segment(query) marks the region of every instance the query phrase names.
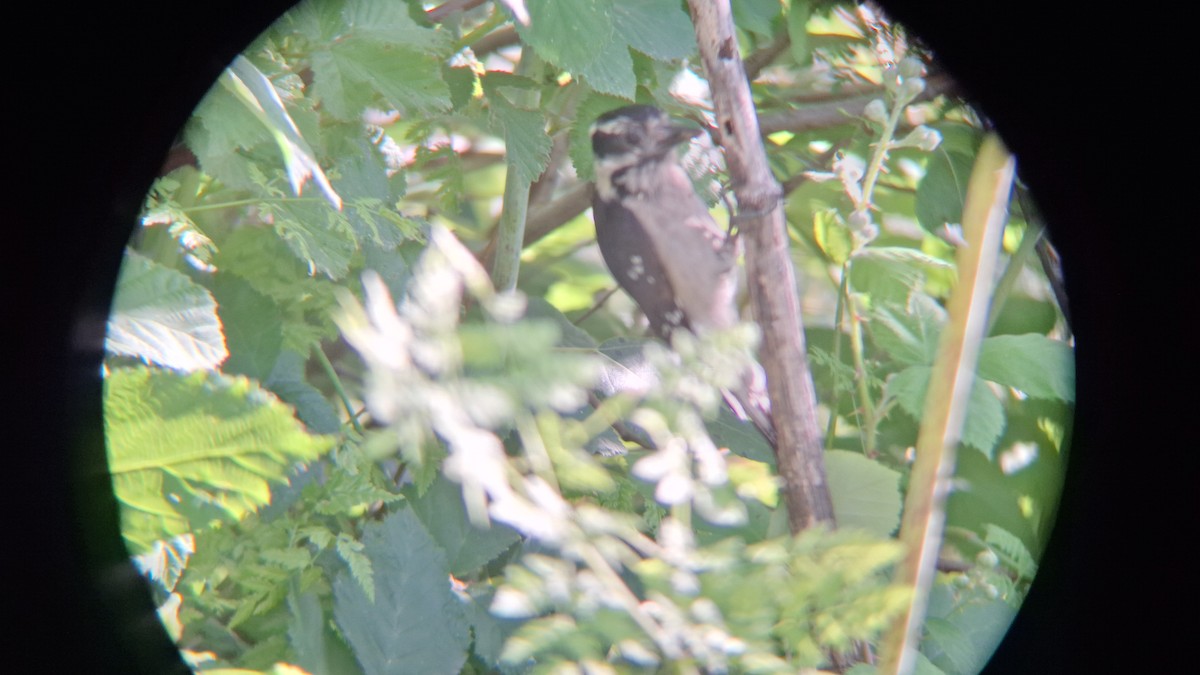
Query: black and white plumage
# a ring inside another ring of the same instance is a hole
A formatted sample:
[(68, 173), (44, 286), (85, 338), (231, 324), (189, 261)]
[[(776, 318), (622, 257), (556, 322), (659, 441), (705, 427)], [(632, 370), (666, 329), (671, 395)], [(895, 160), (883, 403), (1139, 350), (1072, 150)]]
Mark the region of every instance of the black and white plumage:
[[(697, 333), (733, 327), (739, 319), (736, 305), (739, 240), (717, 226), (677, 157), (676, 147), (700, 133), (698, 128), (678, 124), (657, 107), (636, 104), (605, 113), (592, 126), (591, 137), (595, 161), (595, 188), (593, 210), (598, 245), (611, 274), (644, 312), (655, 335), (667, 340), (677, 327)], [(761, 371), (757, 369), (744, 375), (742, 387), (724, 394), (727, 402), (737, 415), (752, 422), (774, 447), (775, 433)]]

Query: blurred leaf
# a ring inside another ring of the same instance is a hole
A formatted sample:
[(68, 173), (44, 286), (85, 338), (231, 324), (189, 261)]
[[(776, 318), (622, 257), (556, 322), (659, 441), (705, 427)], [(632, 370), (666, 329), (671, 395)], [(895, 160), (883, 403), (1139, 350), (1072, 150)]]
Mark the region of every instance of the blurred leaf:
[(477, 528), (469, 522), (462, 499), (462, 492), (459, 486), (440, 475), (419, 497), (416, 489), (411, 486), (405, 489), (413, 512), (420, 520), (446, 555), (449, 572), (459, 577), (473, 576), (481, 567), (508, 549), (520, 539), (520, 535), (508, 526), (495, 522), (487, 529)]
[(852, 238), (848, 227), (838, 218), (836, 209), (826, 209), (813, 213), (813, 231), (815, 240), (818, 246), (830, 262), (840, 265), (848, 259), (853, 248)]
[(1017, 572), (1022, 580), (1031, 580), (1035, 577), (1037, 570), (1037, 565), (1032, 555), (1020, 539), (1006, 530), (994, 524), (988, 524), (986, 529), (985, 542), (1002, 556), (1005, 563)]
[[(976, 377), (973, 382), (960, 442), (976, 448), (990, 458), (993, 454), (996, 443), (1004, 429), (1006, 422), (1003, 405), (981, 377)], [(902, 409), (914, 418), (920, 420), (924, 414), (925, 397), (932, 368), (928, 366), (914, 365), (890, 376), (885, 387), (885, 398), (895, 399)]]
[(931, 233), (940, 233), (946, 224), (960, 224), (965, 201), (967, 185), (974, 163), (974, 155), (955, 151), (948, 151), (944, 144), (930, 154), (925, 175), (918, 186), (916, 196), (916, 215), (921, 226)]
[(902, 500), (899, 487), (900, 473), (858, 453), (831, 449), (825, 453), (826, 470), (837, 523), (840, 528), (860, 528), (882, 537), (891, 536), (899, 525), (902, 506)]
[(134, 551), (148, 550), (154, 541), (207, 527), (210, 523), (191, 520), (184, 513), (188, 509), (225, 520), (237, 520), (270, 502), (269, 481), (282, 481), (291, 463), (315, 458), (332, 446), (332, 438), (306, 434), (289, 409), (249, 379), (201, 372), (186, 376), (147, 368), (115, 369), (105, 381), (105, 426), (114, 491), (122, 507), (122, 533)]
[(457, 673), (465, 663), (470, 637), (462, 603), (451, 590), (445, 556), (411, 509), (399, 509), (381, 523), (367, 523), (362, 539), (365, 555), (370, 559), (375, 575), (375, 600), (371, 601), (348, 573), (342, 573), (333, 581), (334, 617), (367, 675), (388, 675), (401, 671), (419, 673)]
[(782, 4), (779, 0), (739, 0), (731, 4), (736, 26), (741, 29), (754, 32), (764, 36), (773, 36), (773, 20), (780, 15)]
[(916, 249), (900, 246), (889, 247), (877, 246), (861, 249), (852, 257), (850, 281), (854, 289), (869, 294), (873, 300), (890, 300), (896, 302), (905, 302), (914, 290), (918, 290), (927, 273), (933, 270), (952, 270), (953, 266), (947, 262)]
[(789, 40), (790, 44), (789, 48), (796, 66), (807, 66), (812, 60), (812, 53), (806, 27), (811, 11), (809, 0), (791, 0), (790, 7), (786, 17)]
[(131, 250), (127, 250), (118, 280), (112, 311), (109, 317), (105, 347), (111, 353), (137, 358), (186, 372), (216, 368), (229, 355), (215, 301), (209, 291), (192, 281), (184, 274), (161, 265)]
[(890, 302), (882, 302), (873, 305), (869, 312), (868, 330), (874, 343), (895, 360), (905, 365), (931, 365), (936, 357), (941, 328), (945, 321), (945, 310), (932, 299), (922, 294), (914, 293), (910, 297), (906, 307)]
[(978, 371), (980, 377), (1017, 389), (1032, 397), (1074, 402), (1075, 391), (1074, 353), (1072, 348), (1064, 342), (1035, 334), (1021, 335), (1004, 335), (985, 338), (980, 349)]
[(282, 315), (274, 301), (259, 292), (248, 282), (235, 275), (219, 271), (213, 278), (211, 285), (212, 292), (218, 302), (220, 318), (223, 324), (229, 356), (222, 369), (225, 374), (242, 375), (261, 381), (266, 380), (274, 368), (282, 347)]
[(263, 381), (263, 385), (272, 391), (284, 401), (296, 409), (296, 415), (308, 428), (317, 433), (326, 434), (336, 433), (340, 430), (341, 422), (337, 412), (322, 393), (306, 381), (304, 375), (304, 357), (292, 351), (281, 351), (269, 376)]
[(335, 632), (322, 607), (320, 597), (314, 592), (299, 593), (294, 584), (287, 598), (289, 613), (287, 631), (288, 641), (296, 656), (295, 664), (314, 675), (350, 675), (361, 671), (345, 643)]

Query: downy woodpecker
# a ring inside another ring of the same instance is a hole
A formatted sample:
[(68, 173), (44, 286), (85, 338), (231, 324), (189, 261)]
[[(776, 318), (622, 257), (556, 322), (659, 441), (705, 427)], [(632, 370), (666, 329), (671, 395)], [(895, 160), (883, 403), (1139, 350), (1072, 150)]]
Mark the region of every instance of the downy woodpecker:
[[(678, 159), (675, 147), (701, 133), (699, 128), (678, 124), (657, 107), (633, 104), (601, 115), (590, 129), (595, 162), (595, 186), (593, 210), (598, 245), (610, 272), (646, 315), (653, 333), (668, 341), (673, 331), (680, 328), (696, 333), (732, 327), (739, 320), (736, 305), (737, 282), (736, 263), (740, 250), (740, 240), (718, 227)], [(776, 439), (760, 367), (742, 376), (742, 385), (722, 395), (738, 417), (750, 420), (774, 448)]]

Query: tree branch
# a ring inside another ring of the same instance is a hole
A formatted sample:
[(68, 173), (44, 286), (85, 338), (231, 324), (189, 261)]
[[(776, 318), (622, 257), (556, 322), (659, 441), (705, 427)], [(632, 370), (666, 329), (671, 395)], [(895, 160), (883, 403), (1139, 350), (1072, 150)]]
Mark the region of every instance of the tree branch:
[(426, 11), (426, 16), (430, 21), (435, 23), (443, 21), (453, 13), (466, 11), (474, 8), (486, 2), (486, 0), (449, 0), (441, 4)]
[(744, 66), (740, 56), (728, 0), (687, 0), (712, 93), (719, 135), (738, 201), (746, 247), (747, 276), (754, 313), (763, 332), (762, 356), (778, 439), (776, 458), (784, 489), (790, 528), (795, 533), (820, 523), (833, 523), (834, 517), (825, 474), (824, 459), (813, 384), (807, 361), (794, 273), (788, 253), (788, 242), (782, 207), (782, 190), (769, 168)]
[[(761, 131), (764, 135), (782, 131), (801, 132), (830, 127), (851, 122), (856, 118), (861, 117), (867, 105), (871, 101), (884, 95), (884, 88), (878, 87), (878, 91), (801, 107), (791, 110), (764, 115), (759, 120)], [(940, 95), (953, 93), (957, 91), (955, 83), (946, 74), (930, 75), (926, 80), (926, 88), (912, 102), (928, 101)]]

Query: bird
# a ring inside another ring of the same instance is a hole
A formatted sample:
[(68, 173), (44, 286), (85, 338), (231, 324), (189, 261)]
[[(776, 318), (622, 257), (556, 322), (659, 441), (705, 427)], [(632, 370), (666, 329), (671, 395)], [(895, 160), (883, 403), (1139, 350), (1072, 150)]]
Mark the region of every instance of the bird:
[[(678, 157), (677, 147), (701, 134), (701, 128), (677, 122), (657, 106), (638, 104), (619, 108), (601, 114), (590, 128), (595, 173), (592, 208), (598, 246), (611, 275), (646, 315), (652, 334), (669, 342), (674, 331), (685, 330), (697, 334), (730, 328), (737, 324), (737, 261), (742, 247), (736, 233), (719, 228)], [(742, 375), (740, 386), (721, 392), (727, 404), (741, 419), (750, 421), (774, 449), (777, 443), (762, 371), (757, 364)]]

